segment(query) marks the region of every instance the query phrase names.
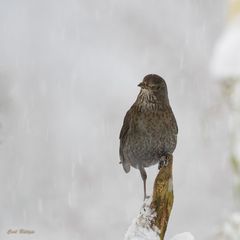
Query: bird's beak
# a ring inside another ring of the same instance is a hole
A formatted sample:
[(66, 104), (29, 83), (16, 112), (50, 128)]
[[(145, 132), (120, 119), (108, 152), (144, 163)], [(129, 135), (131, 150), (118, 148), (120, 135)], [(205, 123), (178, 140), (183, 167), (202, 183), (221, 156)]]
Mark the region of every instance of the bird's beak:
[(144, 83), (142, 82), (137, 85), (140, 87), (144, 87)]

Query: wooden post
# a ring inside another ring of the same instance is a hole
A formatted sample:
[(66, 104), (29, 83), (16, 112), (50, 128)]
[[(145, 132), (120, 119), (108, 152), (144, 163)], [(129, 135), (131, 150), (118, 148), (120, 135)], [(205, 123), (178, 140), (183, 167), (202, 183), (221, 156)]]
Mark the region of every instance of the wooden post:
[(152, 200), (150, 207), (155, 211), (156, 215), (152, 222), (152, 227), (157, 226), (160, 231), (160, 240), (164, 240), (164, 236), (167, 228), (168, 222), (172, 208), (174, 199), (173, 189), (172, 170), (172, 165), (173, 159), (172, 155), (168, 155), (168, 165), (166, 166), (161, 167), (155, 180), (154, 184)]

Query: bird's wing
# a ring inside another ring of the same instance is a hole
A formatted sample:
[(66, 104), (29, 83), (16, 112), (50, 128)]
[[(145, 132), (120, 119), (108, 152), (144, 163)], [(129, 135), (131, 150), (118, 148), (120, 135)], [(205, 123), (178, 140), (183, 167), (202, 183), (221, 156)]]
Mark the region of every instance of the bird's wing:
[(124, 118), (123, 125), (121, 129), (119, 139), (124, 141), (127, 133), (129, 129), (131, 118), (131, 110), (132, 109), (128, 110)]
[(175, 116), (174, 115), (172, 111), (172, 109), (170, 109), (170, 110), (172, 114), (171, 113), (172, 117), (171, 119), (172, 123), (171, 125), (173, 126), (174, 135), (175, 133), (177, 136), (178, 132), (178, 127)]
[(129, 172), (130, 170), (130, 165), (126, 160), (123, 153), (123, 148), (126, 142), (126, 140), (130, 126), (131, 118), (132, 107), (126, 114), (124, 118), (123, 125), (121, 129), (119, 138), (120, 140), (120, 144), (119, 153), (121, 162), (123, 165), (123, 169), (124, 167), (125, 172)]

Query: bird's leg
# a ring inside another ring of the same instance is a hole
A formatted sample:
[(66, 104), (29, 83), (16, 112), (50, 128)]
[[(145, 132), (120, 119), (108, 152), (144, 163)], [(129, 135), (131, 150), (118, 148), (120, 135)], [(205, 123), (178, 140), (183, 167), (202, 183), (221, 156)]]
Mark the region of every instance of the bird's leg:
[(141, 176), (143, 181), (144, 189), (144, 201), (147, 197), (146, 192), (146, 183), (147, 175), (145, 170), (142, 166), (139, 168)]
[(166, 167), (168, 164), (170, 157), (171, 159), (172, 154), (166, 153), (164, 154), (160, 157), (158, 168), (159, 169), (163, 168), (161, 167)]

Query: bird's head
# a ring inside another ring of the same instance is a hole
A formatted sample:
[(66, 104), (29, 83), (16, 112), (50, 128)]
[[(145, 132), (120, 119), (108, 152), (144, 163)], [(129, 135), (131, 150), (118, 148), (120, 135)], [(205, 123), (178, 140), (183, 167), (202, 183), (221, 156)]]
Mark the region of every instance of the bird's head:
[(140, 86), (142, 90), (145, 91), (151, 92), (158, 95), (158, 94), (163, 95), (167, 95), (167, 86), (164, 80), (164, 79), (159, 76), (155, 74), (148, 74), (150, 75), (146, 75), (141, 83), (138, 84), (139, 88)]

